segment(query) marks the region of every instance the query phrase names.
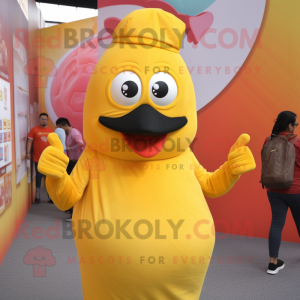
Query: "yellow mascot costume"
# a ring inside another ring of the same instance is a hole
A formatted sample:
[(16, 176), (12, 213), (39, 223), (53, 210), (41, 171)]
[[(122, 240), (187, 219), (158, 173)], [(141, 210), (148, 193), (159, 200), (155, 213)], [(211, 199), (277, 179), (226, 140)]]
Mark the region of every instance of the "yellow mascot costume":
[(213, 198), (226, 194), (238, 180), (241, 174), (255, 169), (255, 162), (252, 153), (246, 145), (251, 138), (243, 133), (229, 151), (228, 159), (216, 172), (208, 172), (200, 165), (189, 147), (194, 138), (197, 128), (196, 100), (193, 85), (188, 69), (179, 53), (185, 28), (184, 23), (171, 14), (159, 9), (141, 9), (128, 14), (119, 24), (114, 33), (112, 43), (99, 61), (89, 82), (84, 105), (84, 136), (87, 146), (70, 176), (66, 172), (68, 159), (56, 134), (49, 134), (48, 139), (51, 144), (43, 153), (38, 164), (39, 171), (47, 176), (46, 184), (49, 194), (59, 209), (66, 210), (74, 206), (72, 225), (81, 272), (84, 300), (195, 300), (199, 298), (215, 243), (213, 220), (204, 195)]

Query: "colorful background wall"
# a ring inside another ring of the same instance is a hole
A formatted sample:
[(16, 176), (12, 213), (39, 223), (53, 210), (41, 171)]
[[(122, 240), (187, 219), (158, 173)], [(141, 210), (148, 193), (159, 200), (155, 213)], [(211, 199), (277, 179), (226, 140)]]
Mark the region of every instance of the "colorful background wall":
[[(7, 72), (0, 67), (0, 76), (4, 97), (10, 87), (11, 128), (3, 127), (1, 133), (10, 132), (10, 139), (0, 145), (0, 168), (2, 144), (10, 145), (6, 151), (4, 145), (2, 157), (12, 157), (5, 167), (5, 174), (0, 176), (0, 186), (10, 186), (12, 196), (3, 209), (0, 204), (0, 240), (6, 243), (0, 246), (0, 263), (29, 207), (35, 192), (32, 170), (24, 159), (24, 137), (30, 128), (37, 124), (38, 112), (48, 112), (50, 119), (49, 125), (53, 127), (57, 118), (66, 116), (74, 127), (82, 131), (82, 115), (85, 93), (89, 79), (98, 60), (111, 40), (111, 33), (121, 19), (131, 11), (145, 7), (161, 8), (172, 13), (185, 22), (187, 29), (181, 53), (188, 67), (195, 86), (198, 114), (198, 129), (196, 137), (191, 146), (200, 163), (209, 171), (213, 171), (226, 161), (229, 149), (241, 133), (247, 133), (252, 137), (249, 144), (257, 163), (257, 169), (242, 176), (236, 186), (226, 195), (220, 198), (207, 200), (215, 221), (218, 238), (224, 238), (228, 233), (255, 237), (268, 238), (271, 219), (270, 207), (266, 193), (259, 184), (261, 167), (260, 152), (265, 138), (270, 134), (276, 117), (280, 111), (291, 110), (298, 114), (300, 90), (299, 54), (300, 50), (299, 26), (300, 21), (297, 15), (300, 5), (297, 1), (287, 0), (284, 6), (280, 0), (227, 0), (187, 1), (183, 7), (180, 0), (98, 0), (99, 12), (98, 17), (41, 29), (42, 20), (33, 0), (28, 2), (28, 19), (26, 15), (26, 7), (22, 10), (17, 1), (0, 0), (8, 12), (15, 11), (15, 18), (9, 19), (0, 12), (4, 40), (7, 45), (8, 61)], [(282, 238), (286, 241), (300, 242), (295, 225), (289, 211)], [(29, 47), (25, 47), (26, 39), (22, 33), (15, 33), (18, 28), (29, 30)], [(2, 105), (0, 118), (8, 120), (8, 109), (4, 117)], [(37, 65), (41, 68), (34, 72)], [(9, 178), (2, 181), (4, 175)]]
[[(223, 137), (229, 138), (231, 144), (244, 131), (251, 136), (250, 146), (257, 163), (257, 169), (242, 177), (236, 188), (220, 199), (207, 200), (216, 223), (216, 230), (220, 232), (235, 232), (240, 224), (245, 235), (252, 235), (256, 237), (268, 238), (271, 221), (271, 212), (269, 202), (266, 193), (259, 184), (261, 167), (260, 156), (262, 145), (266, 137), (271, 134), (275, 119), (280, 111), (291, 110), (300, 116), (300, 85), (299, 56), (300, 46), (299, 19), (296, 12), (300, 9), (300, 3), (292, 0), (286, 1), (284, 7), (281, 1), (267, 1), (260, 32), (260, 38), (253, 48), (237, 75), (218, 96), (206, 106), (198, 112), (198, 129), (197, 136), (198, 140), (194, 147), (194, 151), (199, 160), (205, 162), (205, 167), (212, 170), (218, 167), (226, 157), (227, 153), (224, 149), (223, 142)], [(296, 242), (300, 241), (293, 219), (289, 210), (282, 236), (283, 241)], [(300, 132), (298, 128), (295, 133), (300, 137)], [(212, 141), (209, 148), (207, 141)]]
[(26, 161), (26, 143), (27, 135), (30, 129), (37, 124), (36, 114), (38, 114), (38, 97), (37, 90), (33, 88), (33, 83), (31, 78), (24, 72), (24, 68), (29, 60), (33, 57), (38, 55), (39, 50), (29, 45), (30, 40), (38, 35), (42, 22), (42, 18), (34, 0), (22, 1), (0, 0), (0, 113), (0, 242), (0, 265), (19, 227), (27, 213), (32, 201), (34, 190), (34, 174), (31, 173), (30, 163)]

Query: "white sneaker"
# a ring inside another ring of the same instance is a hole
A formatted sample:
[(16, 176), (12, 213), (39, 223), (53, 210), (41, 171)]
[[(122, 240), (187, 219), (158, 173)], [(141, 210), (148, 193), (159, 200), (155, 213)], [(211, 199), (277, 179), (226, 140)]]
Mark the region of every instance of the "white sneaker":
[(64, 221), (68, 222), (72, 222), (72, 218), (69, 218)]
[(273, 263), (269, 263), (268, 269), (267, 272), (269, 274), (274, 275), (276, 274), (285, 267), (285, 265), (283, 261), (279, 259), (277, 259), (277, 263), (276, 265)]

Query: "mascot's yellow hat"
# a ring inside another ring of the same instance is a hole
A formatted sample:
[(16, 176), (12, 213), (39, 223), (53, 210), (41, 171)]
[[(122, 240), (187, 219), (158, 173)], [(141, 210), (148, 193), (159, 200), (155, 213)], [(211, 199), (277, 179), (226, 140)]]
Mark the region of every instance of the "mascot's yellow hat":
[(86, 143), (95, 150), (114, 158), (136, 161), (145, 160), (160, 160), (177, 156), (185, 152), (193, 140), (197, 129), (197, 120), (195, 94), (193, 85), (189, 71), (179, 52), (185, 30), (185, 23), (173, 15), (163, 10), (146, 8), (131, 12), (117, 26), (112, 36), (112, 42), (101, 57), (91, 77), (88, 87), (84, 104), (83, 130)]
[(179, 53), (179, 49), (181, 48), (182, 40), (185, 30), (185, 23), (171, 14), (161, 9), (143, 9), (134, 11), (129, 14), (119, 23), (114, 32), (112, 43), (116, 43), (137, 44), (146, 46), (163, 48), (175, 52)]

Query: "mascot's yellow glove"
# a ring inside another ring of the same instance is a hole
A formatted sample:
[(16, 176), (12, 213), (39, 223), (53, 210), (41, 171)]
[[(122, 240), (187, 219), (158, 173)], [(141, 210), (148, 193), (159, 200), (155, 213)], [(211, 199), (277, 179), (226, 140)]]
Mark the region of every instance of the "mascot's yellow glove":
[(66, 171), (67, 166), (69, 162), (69, 158), (64, 154), (63, 146), (57, 134), (55, 133), (50, 133), (47, 138), (51, 146), (47, 147), (43, 152), (39, 160), (38, 167), (38, 171), (52, 179), (59, 179), (63, 176)]
[(255, 169), (256, 168), (256, 164), (252, 153), (250, 149), (246, 146), (249, 142), (251, 137), (247, 134), (242, 134), (231, 148), (228, 156), (228, 160), (230, 171), (233, 175), (240, 175)]

